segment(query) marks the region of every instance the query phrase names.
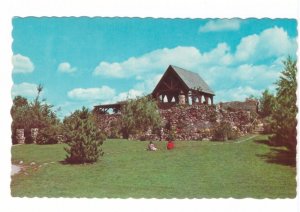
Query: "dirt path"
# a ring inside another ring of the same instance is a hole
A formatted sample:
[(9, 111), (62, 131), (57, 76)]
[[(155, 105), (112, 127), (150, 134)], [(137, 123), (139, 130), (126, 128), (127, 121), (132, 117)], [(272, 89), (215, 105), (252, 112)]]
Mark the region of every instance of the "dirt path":
[(20, 172), (21, 171), (21, 167), (17, 165), (12, 164), (11, 172), (11, 176), (12, 176)]

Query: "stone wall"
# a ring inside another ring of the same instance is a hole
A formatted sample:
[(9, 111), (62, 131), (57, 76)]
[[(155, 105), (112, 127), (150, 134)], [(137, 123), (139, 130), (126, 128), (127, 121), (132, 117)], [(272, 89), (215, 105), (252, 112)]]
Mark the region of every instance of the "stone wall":
[(220, 103), (221, 108), (228, 110), (242, 110), (249, 111), (255, 113), (257, 113), (258, 109), (258, 101), (254, 99), (247, 99), (243, 102), (239, 101), (235, 101), (227, 102)]
[[(171, 107), (167, 109), (160, 109), (159, 111), (163, 120), (162, 126), (164, 127), (158, 132), (154, 132), (150, 129), (142, 135), (138, 135), (138, 137), (131, 137), (132, 139), (153, 140), (165, 140), (169, 134), (173, 134), (176, 140), (211, 140), (213, 136), (214, 130), (219, 124), (226, 122), (230, 124), (241, 136), (247, 133), (251, 130), (254, 119), (249, 111), (239, 109), (235, 111), (225, 109), (218, 105), (214, 106), (201, 104), (202, 105), (179, 105)], [(97, 114), (97, 121), (98, 127), (110, 137), (121, 137), (120, 128), (120, 123), (121, 114)]]
[(121, 119), (121, 114), (96, 114), (95, 116), (97, 125), (106, 136), (114, 138), (121, 137), (121, 125), (120, 127)]

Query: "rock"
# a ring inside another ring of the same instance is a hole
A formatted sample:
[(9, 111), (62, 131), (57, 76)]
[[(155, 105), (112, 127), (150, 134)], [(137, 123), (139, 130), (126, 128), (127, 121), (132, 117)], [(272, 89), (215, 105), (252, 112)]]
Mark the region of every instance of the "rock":
[(16, 139), (18, 144), (24, 144), (25, 142), (24, 129), (16, 129)]
[[(210, 105), (198, 104), (193, 105), (186, 105), (174, 106), (166, 108), (161, 108), (159, 109), (162, 119), (162, 132), (163, 136), (160, 136), (160, 132), (155, 132), (150, 129), (148, 131), (138, 135), (130, 136), (130, 139), (138, 139), (143, 138), (143, 140), (158, 140), (163, 137), (165, 139), (171, 132), (175, 132), (175, 140), (196, 140), (211, 139), (213, 136), (215, 127), (224, 122), (230, 123), (231, 127), (242, 135), (248, 132), (249, 126), (251, 126), (251, 116), (248, 111), (241, 109), (237, 109), (233, 110), (219, 105), (218, 108)], [(120, 129), (116, 129), (116, 123), (120, 123), (121, 118), (121, 114), (97, 114), (96, 118), (98, 127), (108, 135), (116, 133), (120, 135)]]
[(23, 164), (23, 163), (22, 159), (19, 163), (19, 164)]
[(36, 163), (35, 162), (31, 162), (30, 165), (35, 165)]

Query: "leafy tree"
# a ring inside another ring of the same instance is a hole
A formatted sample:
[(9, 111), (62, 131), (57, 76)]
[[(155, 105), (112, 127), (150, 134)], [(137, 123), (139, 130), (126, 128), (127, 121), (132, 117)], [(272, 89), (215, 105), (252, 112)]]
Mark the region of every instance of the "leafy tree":
[(105, 140), (105, 136), (97, 129), (95, 124), (93, 115), (87, 108), (83, 107), (82, 110), (78, 110), (73, 113), (68, 117), (64, 118), (64, 127), (66, 142), (69, 146), (64, 149), (67, 153), (66, 162), (71, 163), (77, 164), (82, 163), (92, 163), (97, 161), (100, 156), (103, 156), (104, 152), (102, 151), (101, 146)]
[(13, 100), (13, 105), (11, 111), (11, 115), (13, 120), (12, 125), (12, 139), (13, 143), (16, 143), (15, 136), (16, 129), (24, 129), (24, 133), (26, 138), (25, 143), (32, 143), (31, 132), (31, 128), (38, 128), (39, 130), (38, 136), (36, 142), (40, 144), (57, 143), (57, 137), (59, 132), (58, 129), (60, 125), (60, 122), (56, 115), (56, 111), (53, 110), (53, 105), (46, 104), (45, 100), (40, 101), (40, 95), (43, 89), (43, 85), (37, 85), (37, 95), (34, 101), (30, 102), (25, 98), (21, 96), (16, 96)]
[(138, 135), (142, 133), (147, 131), (149, 128), (152, 129), (157, 127), (160, 126), (161, 122), (161, 118), (156, 101), (154, 101), (151, 97), (145, 96), (147, 97), (143, 97), (132, 100), (128, 100), (127, 104), (122, 108), (122, 121), (123, 133), (123, 137), (128, 138), (130, 134), (131, 135)]
[(270, 93), (268, 89), (266, 89), (262, 94), (261, 98), (259, 99), (260, 105), (259, 103), (260, 113), (261, 117), (263, 118), (267, 117), (271, 115), (274, 109), (275, 103), (275, 97), (274, 95)]
[(284, 66), (284, 69), (281, 73), (280, 79), (276, 82), (277, 88), (277, 92), (276, 101), (272, 117), (274, 121), (275, 136), (272, 138), (274, 142), (288, 146), (289, 150), (295, 153), (296, 151), (296, 142), (297, 144), (296, 136), (297, 132), (296, 131), (297, 122), (296, 117), (298, 110), (296, 104), (296, 99), (297, 82), (296, 78), (297, 70), (297, 61), (290, 58), (292, 57), (288, 57), (286, 61), (283, 62)]

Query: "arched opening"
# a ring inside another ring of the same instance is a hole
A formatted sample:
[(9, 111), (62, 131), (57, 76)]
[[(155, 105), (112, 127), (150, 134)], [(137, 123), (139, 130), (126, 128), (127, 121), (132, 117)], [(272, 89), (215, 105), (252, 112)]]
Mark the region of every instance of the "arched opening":
[(168, 102), (168, 99), (166, 95), (163, 97), (163, 102), (166, 103)]
[(188, 98), (188, 104), (191, 105), (192, 105), (193, 101), (192, 103), (192, 97), (190, 95)]
[(210, 105), (211, 105), (211, 98), (209, 97), (207, 97), (207, 104)]
[(195, 103), (199, 103), (199, 98), (198, 97), (194, 97), (195, 99), (194, 98), (195, 102)]
[(205, 98), (206, 97), (202, 96), (200, 98), (200, 103), (204, 103), (205, 102)]
[(164, 101), (163, 100), (163, 96), (161, 94), (159, 97), (160, 102)]
[(174, 95), (171, 100), (172, 103), (175, 103), (176, 101)]

